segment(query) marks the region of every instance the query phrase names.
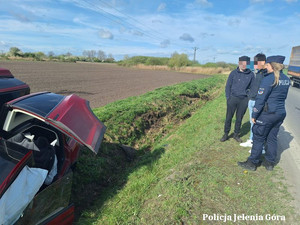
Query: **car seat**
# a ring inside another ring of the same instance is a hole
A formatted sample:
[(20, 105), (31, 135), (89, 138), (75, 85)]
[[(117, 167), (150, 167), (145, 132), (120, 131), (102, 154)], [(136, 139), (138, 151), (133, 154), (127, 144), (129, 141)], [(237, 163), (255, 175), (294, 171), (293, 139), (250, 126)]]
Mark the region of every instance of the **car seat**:
[(55, 151), (54, 147), (50, 145), (47, 138), (40, 136), (42, 137), (38, 137), (34, 142), (38, 149), (38, 151), (33, 151), (33, 155), (35, 163), (35, 167), (41, 168), (50, 171), (54, 163), (55, 157)]

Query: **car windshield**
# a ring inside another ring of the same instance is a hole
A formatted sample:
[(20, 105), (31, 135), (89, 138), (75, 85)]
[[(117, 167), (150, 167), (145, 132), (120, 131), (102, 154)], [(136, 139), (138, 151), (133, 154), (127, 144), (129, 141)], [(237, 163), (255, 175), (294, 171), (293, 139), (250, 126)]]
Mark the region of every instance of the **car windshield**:
[(41, 94), (26, 98), (14, 103), (14, 106), (16, 106), (29, 111), (37, 114), (43, 117), (46, 117), (59, 103), (63, 100), (64, 96), (55, 94), (53, 93), (43, 93)]

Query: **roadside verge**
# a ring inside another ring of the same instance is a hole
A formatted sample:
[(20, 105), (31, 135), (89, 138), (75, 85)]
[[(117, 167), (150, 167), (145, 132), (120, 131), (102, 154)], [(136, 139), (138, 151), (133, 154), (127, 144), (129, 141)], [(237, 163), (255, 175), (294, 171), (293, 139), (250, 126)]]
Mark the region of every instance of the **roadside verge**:
[(299, 177), (300, 171), (300, 151), (299, 153), (300, 145), (291, 134), (288, 124), (284, 123), (279, 132), (278, 148), (280, 155), (280, 160), (279, 164), (282, 168), (284, 172), (284, 176), (286, 179), (286, 184), (290, 193), (294, 196), (294, 201), (293, 199), (292, 204), (295, 208), (297, 213), (300, 215), (300, 181)]
[[(264, 224), (269, 223), (279, 224), (285, 221), (289, 224), (296, 224), (299, 219), (295, 217), (294, 211), (289, 204), (291, 197), (282, 181), (284, 180), (280, 169), (276, 168), (273, 172), (268, 172), (261, 167), (255, 172), (244, 171), (237, 166), (236, 162), (246, 159), (249, 153), (235, 141), (231, 139), (223, 143), (218, 142), (224, 131), (223, 130), (226, 107), (224, 92), (224, 82), (219, 88), (218, 95), (200, 107), (186, 119), (165, 134), (156, 139), (151, 146), (147, 148), (139, 154), (136, 159), (125, 165), (121, 163), (118, 170), (115, 170), (106, 178), (115, 181), (110, 183), (95, 195), (93, 204), (84, 209), (77, 224), (185, 224), (222, 223), (224, 218), (232, 225), (237, 218), (238, 224), (246, 224), (251, 222)], [(249, 125), (247, 120), (243, 126), (242, 131), (246, 138), (249, 131)], [(136, 145), (137, 141), (133, 141), (132, 144)], [(111, 158), (110, 163), (115, 163)], [(275, 176), (277, 181), (273, 182)]]

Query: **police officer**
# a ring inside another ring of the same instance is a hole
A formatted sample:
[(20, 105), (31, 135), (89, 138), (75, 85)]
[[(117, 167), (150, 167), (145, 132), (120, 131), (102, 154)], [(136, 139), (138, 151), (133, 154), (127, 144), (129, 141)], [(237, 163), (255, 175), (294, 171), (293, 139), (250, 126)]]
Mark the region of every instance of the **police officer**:
[(252, 129), (253, 125), (252, 118), (252, 113), (255, 103), (255, 99), (257, 95), (258, 90), (260, 86), (261, 81), (266, 73), (267, 73), (267, 70), (264, 68), (265, 64), (266, 58), (265, 54), (261, 53), (258, 53), (254, 58), (254, 67), (256, 70), (255, 74), (255, 78), (253, 84), (250, 89), (249, 94), (248, 108), (249, 112), (251, 126), (250, 129), (250, 135), (249, 139), (245, 142), (240, 144), (240, 146), (245, 147), (252, 147), (253, 143), (253, 136)]
[(252, 84), (254, 79), (254, 75), (252, 71), (246, 67), (250, 62), (250, 58), (247, 56), (240, 56), (239, 59), (239, 65), (236, 69), (231, 72), (227, 80), (225, 91), (226, 95), (227, 102), (227, 106), (226, 119), (224, 127), (224, 134), (220, 141), (223, 142), (227, 140), (228, 136), (231, 126), (232, 119), (236, 111), (236, 119), (233, 138), (238, 142), (242, 142), (239, 136), (239, 134), (243, 117), (247, 109), (248, 101), (248, 97), (247, 95)]
[(283, 62), (285, 58), (284, 56), (271, 56), (267, 58), (265, 66), (268, 72), (264, 77), (259, 88), (252, 114), (253, 128), (253, 146), (251, 152), (251, 154), (245, 162), (238, 162), (238, 165), (246, 169), (254, 171), (260, 165), (263, 146), (265, 141), (266, 141), (268, 151), (266, 153), (264, 159), (263, 164), (267, 170), (272, 170), (275, 164), (275, 160), (277, 156), (277, 135), (279, 131), (279, 128), (283, 121), (286, 115), (285, 102), (290, 84), (290, 79), (281, 71), (284, 67)]

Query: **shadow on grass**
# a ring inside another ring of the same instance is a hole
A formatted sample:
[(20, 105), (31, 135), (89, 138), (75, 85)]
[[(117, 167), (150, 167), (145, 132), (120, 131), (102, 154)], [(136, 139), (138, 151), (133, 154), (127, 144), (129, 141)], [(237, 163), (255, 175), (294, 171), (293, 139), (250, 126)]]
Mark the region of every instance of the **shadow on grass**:
[[(83, 159), (80, 163), (88, 163), (87, 167), (81, 167), (75, 171), (76, 182), (73, 186), (72, 200), (75, 204), (75, 224), (82, 224), (77, 221), (82, 217), (82, 213), (95, 211), (96, 212), (94, 217), (88, 215), (88, 224), (96, 222), (99, 216), (99, 209), (104, 205), (106, 201), (110, 199), (120, 191), (126, 185), (129, 175), (143, 166), (152, 166), (161, 156), (165, 152), (165, 148), (159, 148), (152, 151), (145, 149), (136, 150), (126, 146), (126, 150), (118, 144), (104, 142), (97, 156), (93, 156), (88, 153), (87, 159)], [(93, 177), (91, 181), (87, 181), (83, 183), (83, 181), (87, 176)], [(100, 166), (96, 166), (98, 159), (100, 162)], [(95, 166), (94, 168), (89, 166), (93, 162)], [(90, 173), (86, 170), (94, 170), (92, 173)]]
[(280, 126), (278, 137), (278, 148), (277, 153), (276, 164), (278, 164), (281, 158), (282, 153), (290, 148), (290, 143), (294, 138), (291, 134), (290, 132), (286, 131), (284, 127), (282, 126)]
[[(248, 121), (243, 124), (242, 125), (240, 132), (240, 137), (244, 137), (246, 135), (250, 132), (250, 129), (251, 125), (249, 121)], [(248, 137), (247, 139), (249, 139)]]

